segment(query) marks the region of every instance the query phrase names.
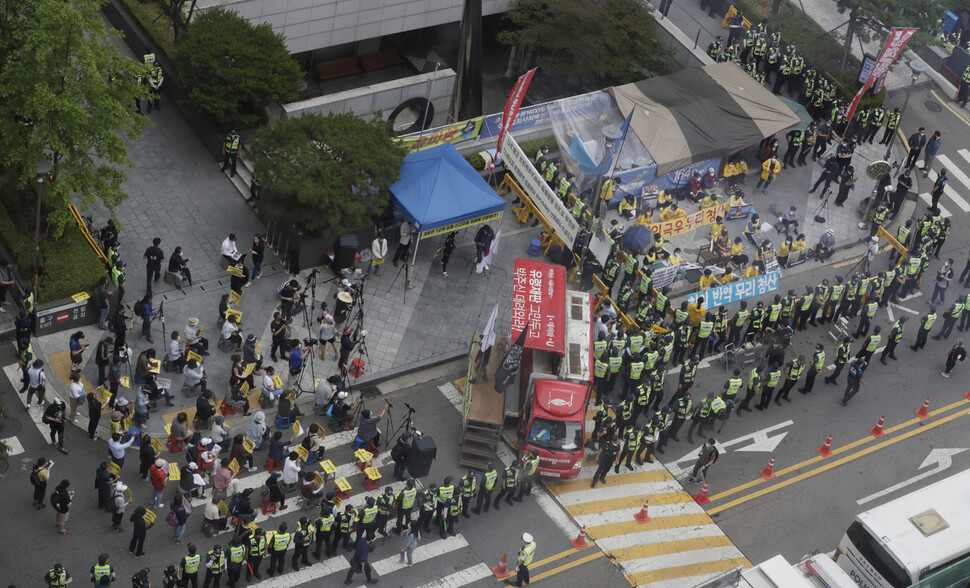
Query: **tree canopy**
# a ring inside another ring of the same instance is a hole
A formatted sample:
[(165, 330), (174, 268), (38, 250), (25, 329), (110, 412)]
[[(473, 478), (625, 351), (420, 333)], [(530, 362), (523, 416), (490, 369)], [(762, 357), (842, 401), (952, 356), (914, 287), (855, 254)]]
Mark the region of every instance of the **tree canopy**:
[(69, 218), (68, 204), (76, 198), (84, 209), (100, 199), (111, 211), (127, 197), (120, 186), (128, 177), (120, 168), (133, 166), (128, 156), (125, 138), (138, 138), (148, 121), (135, 113), (133, 98), (147, 96), (146, 88), (137, 81), (147, 70), (142, 64), (123, 55), (113, 40), (121, 35), (115, 30), (107, 28), (100, 12), (103, 0), (31, 0), (0, 0), (0, 164), (14, 171), (21, 188), (27, 187), (35, 175), (38, 163), (43, 156), (53, 164), (51, 175), (54, 179), (47, 220), (58, 236)]
[(267, 22), (255, 26), (235, 12), (216, 7), (197, 15), (182, 35), (177, 47), (180, 74), (193, 103), (225, 131), (258, 126), (266, 122), (265, 107), (272, 102), (289, 100), (294, 97), (301, 84), (302, 73), (296, 61), (292, 59), (281, 35), (275, 33)]
[(497, 39), (504, 44), (536, 51), (536, 61), (545, 74), (556, 76), (577, 76), (581, 78), (592, 78), (598, 85), (612, 85), (632, 82), (667, 73), (670, 52), (657, 38), (649, 4), (635, 0), (515, 0), (504, 18), (515, 26), (514, 30), (500, 32)]
[(935, 21), (941, 9), (934, 0), (837, 0), (837, 7), (840, 13), (848, 12), (849, 21), (844, 44), (849, 47), (854, 35), (858, 35), (863, 41), (867, 41), (894, 27), (915, 27), (928, 32), (935, 26)]
[(273, 219), (291, 221), (306, 231), (333, 235), (369, 222), (372, 216), (384, 210), (389, 200), (389, 187), (397, 181), (406, 150), (402, 145), (392, 140), (392, 126), (377, 113), (373, 121), (364, 121), (351, 113), (330, 115), (311, 114), (285, 119), (274, 125), (258, 130), (249, 141), (248, 150), (263, 186), (259, 206)]

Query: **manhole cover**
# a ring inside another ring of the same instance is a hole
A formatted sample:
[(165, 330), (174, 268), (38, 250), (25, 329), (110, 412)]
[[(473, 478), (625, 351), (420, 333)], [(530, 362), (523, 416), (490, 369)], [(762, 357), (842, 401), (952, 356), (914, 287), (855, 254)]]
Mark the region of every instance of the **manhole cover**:
[(934, 100), (930, 100), (925, 102), (925, 108), (930, 111), (936, 113), (940, 113), (942, 110), (942, 105)]

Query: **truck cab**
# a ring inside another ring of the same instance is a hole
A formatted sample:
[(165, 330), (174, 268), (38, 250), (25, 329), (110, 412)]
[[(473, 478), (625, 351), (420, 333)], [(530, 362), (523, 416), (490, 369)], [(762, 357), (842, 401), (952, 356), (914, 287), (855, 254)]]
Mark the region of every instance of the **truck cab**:
[(563, 381), (546, 374), (533, 374), (528, 392), (520, 419), (520, 455), (537, 448), (539, 455), (538, 475), (558, 479), (569, 479), (577, 476), (582, 466), (584, 454), (586, 404), (589, 392), (588, 384)]

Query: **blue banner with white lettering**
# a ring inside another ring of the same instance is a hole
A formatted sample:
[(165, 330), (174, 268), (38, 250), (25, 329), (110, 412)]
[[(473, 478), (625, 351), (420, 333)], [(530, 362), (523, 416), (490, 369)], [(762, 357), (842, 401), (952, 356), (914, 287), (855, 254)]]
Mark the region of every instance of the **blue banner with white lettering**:
[(687, 296), (688, 303), (693, 304), (701, 295), (705, 299), (704, 304), (708, 309), (775, 291), (779, 289), (781, 272), (775, 271), (762, 275), (710, 289), (692, 293)]

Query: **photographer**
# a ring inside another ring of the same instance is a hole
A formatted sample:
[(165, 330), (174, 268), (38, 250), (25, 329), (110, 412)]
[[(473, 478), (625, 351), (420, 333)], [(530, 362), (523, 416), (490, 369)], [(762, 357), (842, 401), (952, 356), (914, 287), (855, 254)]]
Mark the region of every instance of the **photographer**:
[(280, 310), (282, 317), (287, 320), (291, 317), (297, 304), (302, 298), (299, 292), (300, 288), (298, 281), (293, 279), (283, 285), (279, 290)]
[(290, 347), (288, 363), (289, 367), (288, 378), (286, 384), (286, 388), (292, 390), (297, 388), (302, 370), (304, 365), (304, 361), (310, 351), (310, 347), (316, 344), (316, 340), (305, 339), (302, 346), (297, 338), (290, 341)]
[(357, 436), (366, 443), (375, 447), (379, 446), (380, 440), (380, 433), (378, 429), (378, 424), (381, 419), (386, 413), (388, 406), (386, 402), (379, 416), (372, 416), (370, 411), (365, 408), (362, 412), (358, 427)]
[(403, 481), (405, 478), (405, 472), (408, 464), (411, 445), (410, 441), (411, 437), (410, 431), (404, 431), (401, 435), (391, 451), (391, 457), (395, 464), (393, 476), (396, 481)]

